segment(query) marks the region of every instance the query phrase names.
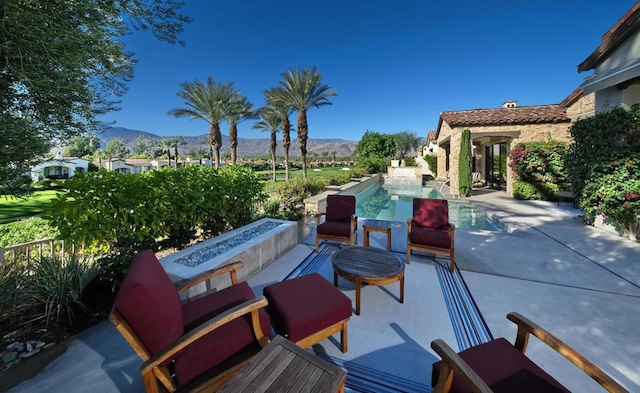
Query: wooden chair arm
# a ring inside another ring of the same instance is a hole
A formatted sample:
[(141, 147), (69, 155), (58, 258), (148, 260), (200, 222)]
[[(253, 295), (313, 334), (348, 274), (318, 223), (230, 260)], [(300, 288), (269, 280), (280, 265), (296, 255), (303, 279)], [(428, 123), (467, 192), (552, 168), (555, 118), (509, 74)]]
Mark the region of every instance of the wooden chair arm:
[(256, 338), (262, 347), (266, 346), (268, 342), (268, 336), (265, 336), (260, 326), (258, 311), (262, 308), (266, 307), (268, 303), (264, 296), (259, 296), (242, 303), (210, 319), (186, 334), (182, 336), (165, 349), (145, 361), (141, 367), (141, 373), (144, 377), (147, 373), (152, 373), (154, 368), (158, 367), (162, 363), (190, 344), (207, 334), (231, 321), (250, 313), (251, 313), (252, 325)]
[(477, 374), (446, 342), (441, 339), (437, 339), (431, 342), (431, 346), (434, 350), (441, 358), (442, 360), (438, 382), (433, 391), (435, 393), (448, 393), (451, 388), (454, 374), (463, 379), (466, 385), (475, 393), (493, 393), (489, 387)]
[(326, 216), (326, 213), (318, 213), (314, 216), (316, 217), (316, 221), (317, 225), (320, 225), (321, 223), (321, 218), (324, 216)]
[(561, 340), (534, 322), (516, 312), (512, 312), (507, 315), (507, 318), (518, 326), (517, 336), (514, 346), (524, 354), (526, 350), (530, 333), (536, 337), (559, 353), (591, 377), (609, 392), (629, 392), (620, 385), (598, 367)]
[(238, 261), (218, 269), (212, 270), (197, 277), (181, 286), (177, 289), (179, 293), (183, 292), (194, 286), (198, 285), (202, 282), (226, 273), (230, 273), (232, 285), (234, 285), (238, 283), (236, 271), (244, 266), (243, 265), (242, 261)]
[(350, 217), (351, 228), (352, 232), (357, 228), (357, 223), (358, 219), (357, 215), (353, 214)]

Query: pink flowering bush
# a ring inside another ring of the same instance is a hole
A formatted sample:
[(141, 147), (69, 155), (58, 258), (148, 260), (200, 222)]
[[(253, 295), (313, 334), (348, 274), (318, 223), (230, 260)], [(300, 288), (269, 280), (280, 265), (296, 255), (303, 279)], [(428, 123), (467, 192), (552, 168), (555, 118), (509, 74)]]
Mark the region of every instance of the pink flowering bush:
[(569, 180), (564, 160), (567, 148), (565, 143), (553, 141), (547, 142), (522, 143), (509, 152), (510, 161), (509, 165), (512, 169), (515, 177), (514, 190), (514, 197), (518, 199), (528, 199), (557, 200), (559, 190), (570, 188)]

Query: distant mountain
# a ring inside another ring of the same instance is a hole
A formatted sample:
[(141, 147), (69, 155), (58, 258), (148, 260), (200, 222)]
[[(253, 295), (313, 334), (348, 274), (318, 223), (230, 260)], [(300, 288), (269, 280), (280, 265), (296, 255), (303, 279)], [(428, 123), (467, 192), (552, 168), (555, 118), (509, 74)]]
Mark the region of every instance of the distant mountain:
[[(336, 139), (314, 139), (310, 138), (307, 142), (307, 149), (309, 154), (316, 154), (321, 155), (324, 151), (331, 155), (335, 154), (338, 157), (346, 157), (352, 155), (355, 151), (358, 142)], [(124, 139), (128, 148), (136, 136), (141, 135), (150, 139), (161, 139), (162, 137), (155, 134), (143, 131), (129, 129), (122, 127), (112, 127), (107, 129), (98, 135), (100, 141), (101, 147), (105, 147), (107, 142), (111, 139), (120, 137)], [(270, 143), (268, 138), (238, 138), (237, 155), (248, 157), (267, 156), (270, 148)], [(179, 154), (182, 155), (194, 148), (201, 147), (208, 150), (207, 139), (208, 135), (204, 134), (199, 136), (182, 136), (187, 144), (178, 148)], [(289, 151), (290, 157), (300, 156), (299, 144), (297, 139), (293, 139)], [(222, 137), (222, 153), (230, 149), (228, 136), (223, 134)], [(277, 155), (284, 155), (281, 138), (277, 143)]]

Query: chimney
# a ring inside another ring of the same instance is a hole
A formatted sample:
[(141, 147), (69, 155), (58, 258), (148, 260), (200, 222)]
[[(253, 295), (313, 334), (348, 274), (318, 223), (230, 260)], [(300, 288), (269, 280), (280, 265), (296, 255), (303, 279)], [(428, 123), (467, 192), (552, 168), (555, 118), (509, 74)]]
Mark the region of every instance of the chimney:
[(513, 108), (517, 106), (517, 101), (513, 100), (509, 100), (504, 102), (502, 107), (505, 108)]

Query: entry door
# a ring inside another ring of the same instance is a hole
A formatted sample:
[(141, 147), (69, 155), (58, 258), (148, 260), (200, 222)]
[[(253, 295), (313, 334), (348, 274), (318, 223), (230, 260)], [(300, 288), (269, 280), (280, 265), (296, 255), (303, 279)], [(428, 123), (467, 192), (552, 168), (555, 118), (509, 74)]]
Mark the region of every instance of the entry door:
[(486, 146), (485, 152), (486, 166), (486, 172), (485, 176), (488, 181), (491, 188), (506, 189), (507, 159), (507, 146), (506, 142)]

